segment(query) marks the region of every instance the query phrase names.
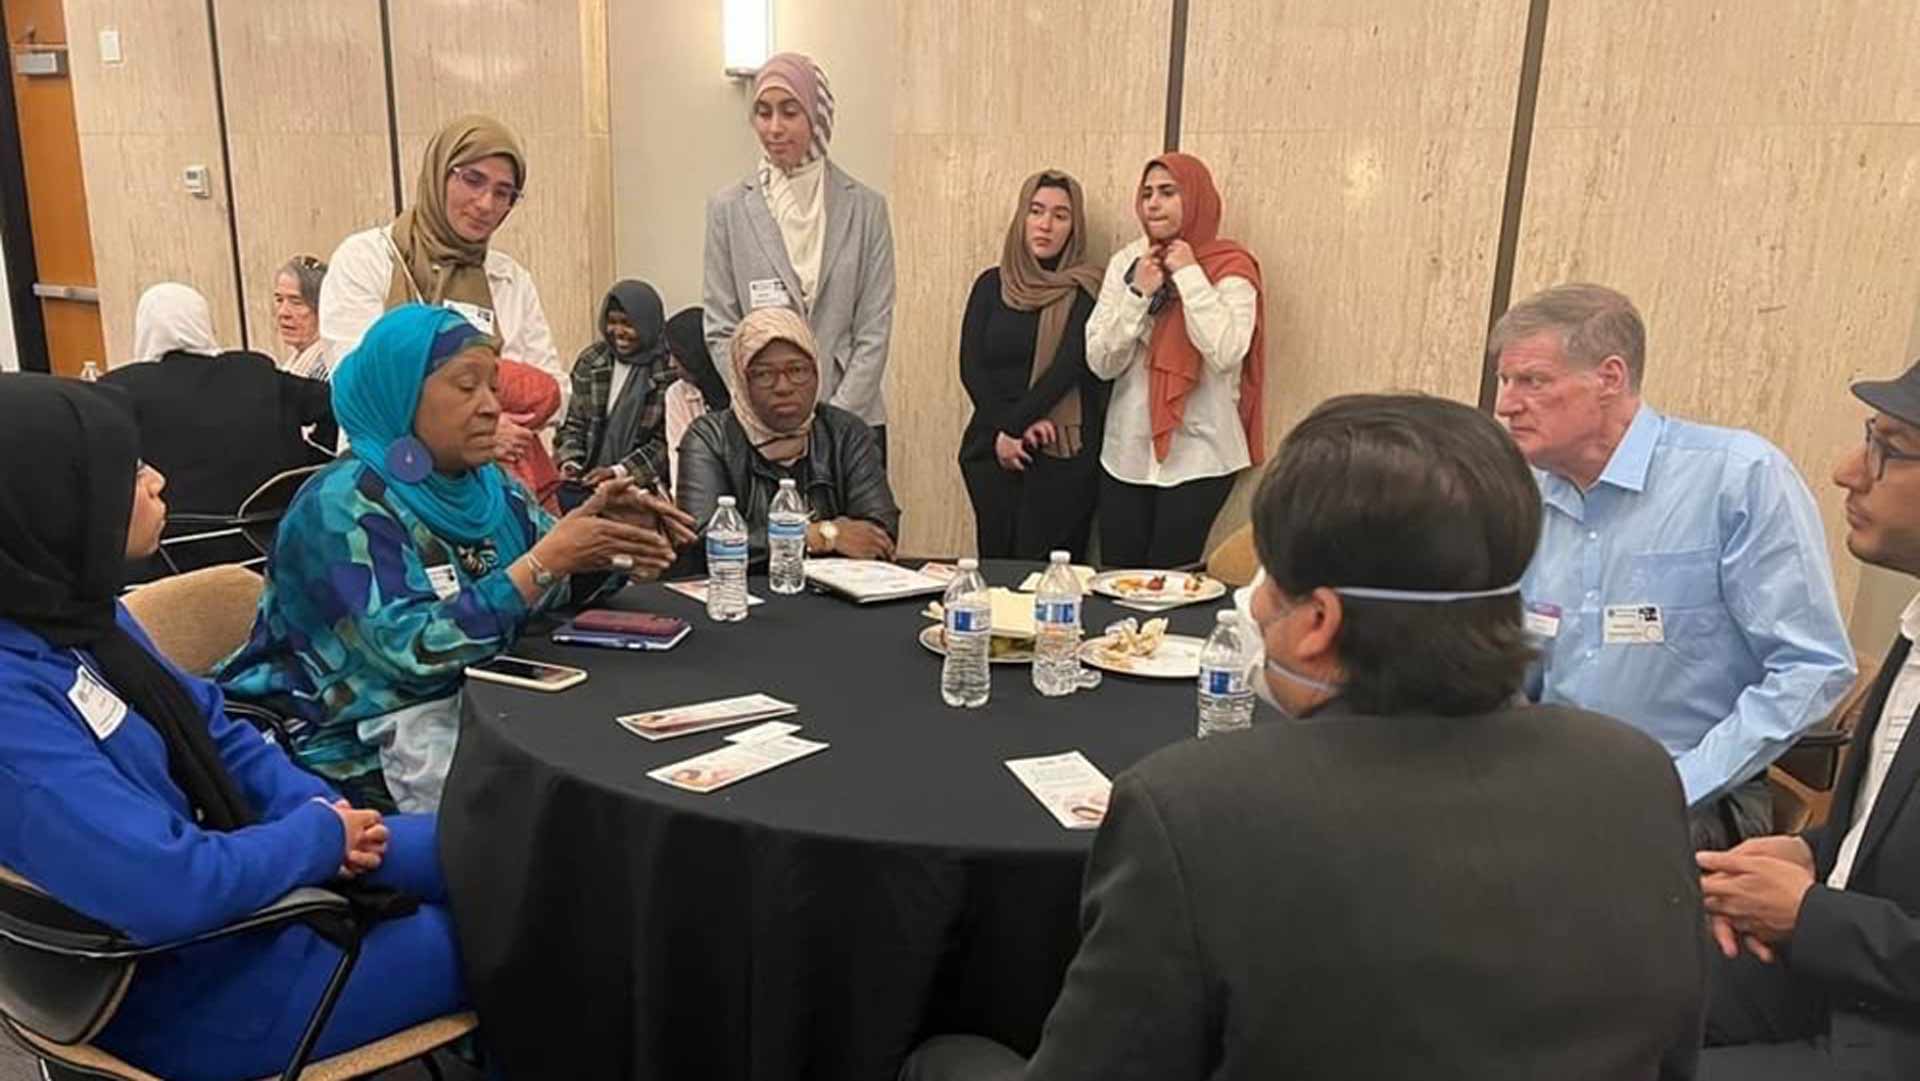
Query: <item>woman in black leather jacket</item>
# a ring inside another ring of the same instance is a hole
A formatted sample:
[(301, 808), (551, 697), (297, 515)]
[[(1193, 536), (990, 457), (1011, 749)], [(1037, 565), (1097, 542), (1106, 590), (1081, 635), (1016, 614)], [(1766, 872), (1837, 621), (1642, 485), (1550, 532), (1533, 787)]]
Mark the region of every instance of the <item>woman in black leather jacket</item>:
[(751, 312), (738, 326), (730, 348), (734, 393), (729, 410), (710, 413), (693, 422), (680, 446), (676, 498), (701, 527), (712, 517), (721, 496), (732, 495), (748, 527), (750, 562), (763, 565), (767, 558), (768, 510), (783, 478), (795, 479), (813, 517), (807, 534), (808, 553), (867, 559), (891, 559), (898, 535), (900, 512), (889, 486), (877, 440), (869, 426), (856, 415), (819, 401), (817, 348), (805, 321), (786, 308), (764, 308)]

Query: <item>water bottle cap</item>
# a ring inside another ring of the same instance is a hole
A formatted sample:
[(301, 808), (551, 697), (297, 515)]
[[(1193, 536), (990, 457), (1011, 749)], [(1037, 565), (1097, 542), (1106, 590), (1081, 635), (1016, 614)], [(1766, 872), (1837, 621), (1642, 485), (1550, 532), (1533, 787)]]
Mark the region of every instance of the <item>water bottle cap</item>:
[(1222, 625), (1232, 623), (1237, 623), (1238, 613), (1234, 610), (1227, 609), (1216, 612), (1216, 621), (1217, 625)]
[(796, 481), (792, 478), (781, 478), (779, 481), (779, 489), (792, 489), (796, 487)]
[(1050, 554), (1049, 558), (1051, 563), (1065, 563), (1069, 562), (1071, 557), (1069, 552), (1065, 550), (1053, 550)]
[(978, 569), (978, 559), (970, 557), (958, 559), (958, 567), (964, 571), (972, 571)]
[(735, 497), (728, 495), (719, 497), (717, 503), (718, 507), (733, 507), (737, 506)]

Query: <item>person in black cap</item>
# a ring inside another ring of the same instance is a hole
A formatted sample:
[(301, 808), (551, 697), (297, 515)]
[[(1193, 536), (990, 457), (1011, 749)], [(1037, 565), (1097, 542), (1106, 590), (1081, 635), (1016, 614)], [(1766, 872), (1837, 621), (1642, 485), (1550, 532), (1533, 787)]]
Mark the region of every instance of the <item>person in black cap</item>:
[[(1714, 975), (1706, 1043), (1719, 1046), (1703, 1055), (1702, 1077), (1752, 1081), (1792, 1078), (1896, 1079), (1920, 1076), (1920, 798), (1920, 741), (1905, 738), (1920, 698), (1920, 654), (1911, 647), (1920, 634), (1920, 595), (1902, 614), (1899, 633), (1868, 695), (1827, 824), (1799, 835), (1757, 837), (1727, 851), (1697, 854), (1713, 935), (1723, 956)], [(1895, 380), (1856, 383), (1852, 392), (1875, 411), (1865, 423), (1865, 441), (1845, 455), (1833, 473), (1834, 482), (1846, 490), (1847, 547), (1858, 560), (1920, 578), (1920, 361)]]

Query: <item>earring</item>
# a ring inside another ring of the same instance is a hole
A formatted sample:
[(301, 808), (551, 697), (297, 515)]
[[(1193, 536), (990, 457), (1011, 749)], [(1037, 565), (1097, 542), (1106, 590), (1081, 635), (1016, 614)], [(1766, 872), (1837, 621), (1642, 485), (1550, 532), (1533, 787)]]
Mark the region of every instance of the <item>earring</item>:
[(387, 470), (394, 479), (407, 484), (419, 484), (429, 476), (433, 467), (431, 455), (425, 445), (418, 438), (407, 434), (391, 442), (384, 458)]

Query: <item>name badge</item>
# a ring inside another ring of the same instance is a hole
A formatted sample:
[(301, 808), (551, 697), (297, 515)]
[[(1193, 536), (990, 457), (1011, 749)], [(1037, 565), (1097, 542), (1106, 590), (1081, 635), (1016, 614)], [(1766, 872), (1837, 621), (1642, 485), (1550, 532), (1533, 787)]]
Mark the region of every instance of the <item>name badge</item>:
[(430, 585), (437, 597), (444, 601), (456, 596), (461, 592), (457, 570), (451, 563), (427, 567), (426, 572)]
[(781, 307), (790, 308), (794, 307), (789, 293), (783, 281), (778, 278), (751, 280), (749, 286), (749, 296), (750, 310)]
[(1665, 641), (1661, 609), (1658, 605), (1631, 604), (1607, 606), (1604, 611), (1603, 644), (1657, 644)]
[(468, 303), (446, 299), (444, 306), (460, 315), (476, 328), (487, 334), (494, 334), (495, 314), (491, 309)]
[(128, 707), (112, 690), (99, 681), (84, 664), (77, 669), (75, 681), (67, 696), (99, 740), (104, 741), (118, 729), (128, 712)]
[(1559, 606), (1542, 602), (1527, 604), (1523, 617), (1525, 632), (1536, 637), (1550, 639), (1557, 637), (1560, 626), (1562, 612)]

